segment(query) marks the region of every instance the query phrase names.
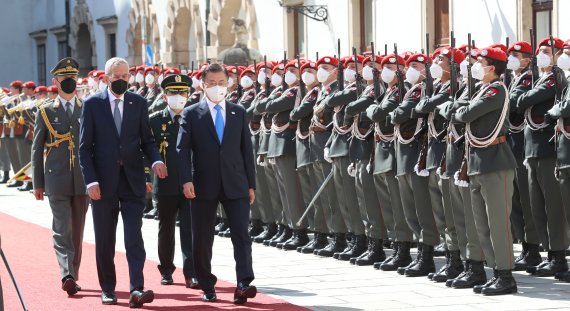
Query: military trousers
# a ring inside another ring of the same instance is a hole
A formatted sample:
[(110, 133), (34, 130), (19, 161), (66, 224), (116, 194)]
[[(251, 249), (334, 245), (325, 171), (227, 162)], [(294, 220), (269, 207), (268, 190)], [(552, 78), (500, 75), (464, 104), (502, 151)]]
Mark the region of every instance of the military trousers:
[(455, 251), (459, 249), (458, 244), (458, 238), (454, 220), (453, 212), (453, 208), (451, 202), (450, 188), (450, 184), (453, 180), (446, 178), (442, 178), (438, 175), (439, 184), (442, 196), (442, 201), (444, 213), (445, 228), (444, 231), (445, 241), (447, 248), (451, 251)]
[(562, 200), (564, 207), (565, 217), (567, 222), (570, 226), (570, 168), (565, 168), (560, 170), (559, 175), (560, 190), (562, 195)]
[(300, 183), (296, 171), (296, 157), (293, 155), (286, 155), (274, 158), (275, 163), (277, 170), (277, 183), (279, 194), (283, 203), (283, 213), (285, 216), (286, 224), (288, 224), (291, 229), (305, 229), (308, 227), (308, 223), (306, 219), (299, 225), (296, 224), (300, 219), (304, 210)]
[(428, 184), (429, 194), (429, 198), (433, 212), (437, 227), (438, 231), (441, 235), (442, 238), (445, 238), (445, 232), (446, 226), (445, 217), (445, 213), (443, 201), (443, 195), (441, 189), (441, 179), (437, 174), (435, 169), (429, 171)]
[(18, 150), (19, 159), (20, 165), (20, 169), (22, 168), (29, 163), (30, 163), (31, 159), (31, 142), (27, 140), (24, 136), (20, 137), (15, 138)]
[(89, 205), (89, 197), (86, 195), (52, 195), (48, 197), (53, 216), (52, 223), (52, 236), (53, 244), (60, 269), (60, 275), (62, 279), (67, 276), (72, 276), (75, 280), (79, 280), (79, 270), (81, 262), (82, 252), (83, 235), (87, 210)]
[[(10, 158), (8, 153), (7, 146), (5, 146), (5, 140), (10, 138), (1, 138), (0, 141), (0, 171), (4, 172), (9, 171), (10, 171)], [(0, 122), (0, 126), (2, 126), (1, 124)]]
[(514, 257), (511, 230), (510, 215), (512, 205), (512, 201), (514, 170), (511, 169), (488, 173), (470, 176), (470, 181), (471, 199), (475, 223), (487, 265), (492, 268), (499, 270), (512, 270), (514, 266)]
[(471, 202), (471, 195), (469, 187), (460, 187), (454, 184), (454, 180), (450, 178), (449, 183), (450, 200), (453, 211), (453, 219), (457, 237), (458, 248), (463, 259), (468, 259), (476, 261), (483, 261), (485, 257), (480, 243), (478, 234), (474, 219), (473, 210)]
[(533, 219), (529, 192), (528, 174), (527, 169), (523, 163), (523, 159), (517, 159), (517, 167), (515, 171), (513, 198), (511, 217), (511, 221), (515, 237), (521, 241), (531, 244), (540, 244), (540, 240), (536, 229), (535, 220)]
[(18, 150), (18, 146), (16, 142), (17, 138), (13, 138), (5, 137), (7, 138), (2, 138), (3, 145), (6, 147), (7, 151), (14, 174), (16, 173), (23, 167), (20, 161), (19, 151)]
[[(304, 206), (303, 213), (305, 211), (314, 197), (320, 185), (317, 184), (317, 178), (315, 170), (312, 163), (297, 168), (297, 174), (298, 174), (303, 197)], [(320, 197), (315, 199), (315, 201), (308, 214), (307, 218), (310, 230), (320, 233), (328, 233), (327, 223), (323, 203)]]
[(401, 203), (404, 213), (406, 221), (409, 227), (414, 233), (419, 241), (427, 245), (434, 246), (440, 243), (440, 236), (431, 204), (429, 189), (429, 177), (418, 176), (416, 173), (409, 173), (407, 174), (398, 176), (398, 184), (400, 189)]
[(271, 161), (271, 162), (266, 158), (264, 162), (264, 168), (265, 176), (267, 184), (267, 190), (269, 194), (270, 202), (270, 208), (265, 209), (267, 215), (267, 219), (272, 219), (271, 223), (272, 222), (280, 224), (286, 224), (283, 217), (283, 204), (280, 197), (277, 182), (277, 174), (275, 162)]
[(373, 175), (375, 188), (378, 199), (380, 203), (381, 210), (385, 223), (388, 228), (388, 232), (393, 232), (393, 239), (400, 242), (413, 240), (413, 233), (406, 220), (405, 211), (402, 202), (399, 181), (396, 179), (394, 171), (387, 171), (389, 172), (375, 174)]
[(259, 219), (266, 224), (271, 223), (275, 223), (275, 220), (273, 216), (273, 208), (272, 204), (270, 188), (268, 183), (268, 179), (266, 175), (266, 166), (261, 166), (256, 164), (256, 184), (257, 188), (255, 193), (256, 197), (254, 205), (251, 209), (251, 219)]
[[(323, 210), (327, 228), (329, 233), (348, 233), (347, 225), (340, 210), (340, 202), (335, 189), (334, 180), (332, 177), (325, 185), (324, 183), (328, 176), (333, 173), (331, 164), (323, 160), (324, 161), (317, 161), (313, 162), (313, 167), (315, 182), (315, 194), (321, 187), (325, 187), (318, 198), (318, 199)], [(316, 215), (319, 212), (315, 211)], [(315, 206), (316, 209), (319, 206)]]
[(360, 208), (361, 218), (365, 226), (365, 233), (367, 237), (374, 239), (387, 239), (387, 229), (382, 214), (381, 204), (376, 193), (374, 182), (374, 176), (368, 172), (366, 168), (368, 161), (356, 161), (356, 168), (355, 184), (359, 208)]
[(554, 174), (556, 158), (528, 158), (527, 163), (529, 190), (532, 213), (540, 241), (546, 250), (555, 251), (564, 250), (568, 247), (570, 238), (568, 230), (568, 224), (565, 220), (565, 211), (562, 202), (562, 196), (560, 190), (560, 184), (556, 179)]
[(350, 176), (348, 172), (348, 168), (350, 164), (349, 158), (345, 156), (333, 158), (333, 175), (335, 188), (339, 202), (340, 209), (342, 216), (345, 220), (348, 230), (356, 235), (361, 235), (365, 234), (364, 224), (361, 217), (356, 194), (356, 190), (354, 177)]

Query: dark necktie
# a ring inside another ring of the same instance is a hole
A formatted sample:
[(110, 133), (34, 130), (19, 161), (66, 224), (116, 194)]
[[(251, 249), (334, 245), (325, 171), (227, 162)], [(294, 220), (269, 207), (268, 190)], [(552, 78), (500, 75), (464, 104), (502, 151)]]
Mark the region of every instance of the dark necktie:
[(71, 119), (72, 117), (73, 111), (72, 113), (71, 106), (71, 102), (68, 102), (65, 104), (66, 108), (66, 112), (69, 118)]
[(117, 131), (120, 136), (121, 133), (121, 127), (122, 119), (119, 108), (120, 99), (115, 99), (115, 106), (113, 114), (114, 121)]
[(174, 123), (177, 125), (179, 125), (181, 116), (179, 115), (175, 115), (174, 118)]

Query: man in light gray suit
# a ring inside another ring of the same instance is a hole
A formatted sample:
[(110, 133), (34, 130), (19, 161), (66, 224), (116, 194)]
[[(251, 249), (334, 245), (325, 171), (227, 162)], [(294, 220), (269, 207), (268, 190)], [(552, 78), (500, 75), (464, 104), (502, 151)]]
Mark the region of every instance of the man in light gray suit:
[[(78, 158), (79, 135), (81, 108), (82, 103), (76, 96), (76, 84), (79, 65), (73, 58), (64, 58), (50, 71), (55, 77), (51, 80), (58, 88), (58, 97), (53, 100), (46, 101), (44, 105), (38, 107), (35, 132), (32, 147), (32, 161), (34, 194), (37, 200), (43, 200), (44, 194), (48, 197), (53, 216), (52, 228), (53, 232), (53, 242), (60, 269), (62, 280), (62, 288), (70, 296), (76, 294), (81, 288), (76, 284), (81, 258), (83, 234), (86, 214), (89, 202), (79, 164)], [(46, 155), (44, 161), (44, 149)]]

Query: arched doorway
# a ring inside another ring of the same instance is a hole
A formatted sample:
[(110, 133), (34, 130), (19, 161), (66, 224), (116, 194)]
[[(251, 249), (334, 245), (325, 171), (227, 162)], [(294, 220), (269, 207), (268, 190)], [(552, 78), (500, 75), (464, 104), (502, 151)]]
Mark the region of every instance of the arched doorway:
[(76, 56), (80, 66), (80, 76), (85, 76), (93, 67), (92, 60), (93, 54), (93, 50), (91, 44), (91, 36), (87, 24), (81, 23), (77, 32), (76, 51)]
[(97, 62), (96, 51), (95, 38), (93, 30), (93, 20), (88, 7), (84, 0), (78, 0), (74, 8), (70, 23), (71, 30), (69, 44), (72, 54), (71, 56), (78, 60), (80, 67), (80, 75), (84, 76), (89, 71), (96, 67)]
[(183, 7), (178, 10), (174, 23), (172, 37), (173, 63), (176, 65), (181, 64), (188, 65), (190, 61), (190, 48), (189, 44), (190, 34), (190, 11), (187, 7)]

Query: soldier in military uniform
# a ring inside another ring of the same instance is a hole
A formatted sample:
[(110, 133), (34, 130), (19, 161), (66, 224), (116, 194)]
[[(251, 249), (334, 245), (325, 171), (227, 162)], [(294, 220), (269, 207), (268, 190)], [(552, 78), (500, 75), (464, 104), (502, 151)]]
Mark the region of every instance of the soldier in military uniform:
[(553, 276), (558, 272), (564, 272), (568, 270), (568, 265), (565, 256), (565, 251), (570, 242), (568, 223), (560, 220), (560, 216), (564, 214), (561, 195), (558, 182), (553, 173), (555, 169), (557, 156), (554, 144), (551, 143), (551, 139), (554, 135), (554, 124), (544, 118), (545, 113), (554, 106), (556, 87), (554, 74), (558, 74), (557, 81), (565, 81), (560, 72), (553, 69), (553, 57), (563, 46), (562, 40), (554, 39), (554, 49), (550, 45), (548, 37), (539, 43), (539, 49), (537, 57), (537, 64), (542, 72), (541, 76), (535, 83), (532, 89), (519, 96), (517, 104), (517, 112), (525, 114), (526, 126), (524, 131), (525, 141), (525, 160), (527, 167), (531, 209), (540, 241), (548, 253), (547, 259), (535, 267), (528, 268), (527, 272), (540, 276)]
[(522, 251), (519, 257), (515, 258), (515, 270), (525, 270), (529, 267), (538, 265), (542, 259), (539, 252), (539, 246), (540, 242), (531, 209), (529, 193), (528, 173), (524, 161), (525, 155), (524, 138), (525, 118), (524, 113), (517, 112), (517, 104), (520, 96), (532, 89), (532, 84), (533, 80), (532, 73), (529, 69), (530, 59), (533, 53), (531, 45), (527, 42), (521, 41), (515, 43), (509, 47), (507, 51), (509, 54), (507, 68), (512, 71), (512, 76), (510, 85), (506, 85), (509, 89), (509, 100), (510, 104), (509, 117), (509, 128), (508, 143), (512, 150), (514, 155), (517, 160), (517, 167), (515, 173), (515, 179), (511, 219), (516, 237), (522, 242)]
[[(62, 280), (62, 288), (69, 295), (75, 295), (80, 288), (76, 282), (79, 278), (79, 269), (81, 261), (84, 223), (89, 202), (80, 168), (78, 159), (79, 135), (79, 121), (81, 113), (81, 102), (75, 95), (77, 77), (79, 70), (79, 65), (73, 58), (64, 58), (58, 62), (51, 72), (54, 76), (52, 82), (58, 86), (58, 96), (55, 100), (49, 101), (39, 107), (39, 111), (36, 116), (36, 126), (31, 155), (32, 159), (34, 194), (37, 200), (43, 200), (44, 194), (48, 197), (53, 216), (53, 242), (60, 269)], [(47, 154), (44, 160), (44, 150)]]
[(362, 60), (361, 64), (355, 63), (362, 71), (363, 78), (367, 83), (366, 87), (359, 85), (357, 80), (357, 99), (351, 102), (345, 107), (344, 124), (349, 124), (353, 122), (349, 152), (349, 158), (352, 163), (350, 169), (354, 177), (357, 197), (361, 218), (365, 225), (365, 232), (368, 242), (367, 250), (359, 256), (350, 258), (350, 263), (358, 265), (372, 265), (376, 262), (384, 261), (386, 257), (383, 250), (384, 242), (387, 238), (387, 227), (382, 214), (383, 204), (389, 204), (389, 198), (385, 201), (377, 195), (374, 185), (374, 179), (370, 164), (374, 147), (374, 124), (366, 115), (365, 111), (370, 106), (384, 93), (384, 87), (379, 83), (380, 76), (374, 77), (373, 67), (380, 69), (382, 57), (378, 56), (373, 57), (368, 56)]
[(321, 249), (315, 249), (313, 253), (318, 256), (331, 257), (336, 253), (340, 253), (346, 249), (347, 243), (346, 237), (348, 232), (346, 221), (341, 212), (340, 207), (341, 203), (339, 197), (343, 192), (338, 192), (334, 184), (334, 180), (331, 178), (328, 184), (324, 185), (326, 177), (330, 174), (334, 174), (332, 171), (331, 159), (324, 152), (326, 143), (330, 138), (332, 134), (333, 115), (334, 111), (328, 102), (339, 87), (337, 77), (339, 64), (338, 59), (328, 56), (320, 58), (317, 62), (317, 79), (322, 85), (321, 89), (316, 101), (310, 127), (311, 133), (309, 138), (314, 171), (315, 171), (316, 183), (319, 187), (325, 187), (322, 194), (325, 216), (328, 221), (327, 225), (333, 236), (326, 247)]
[(192, 79), (192, 85), (191, 89), (195, 90), (194, 91), (190, 96), (188, 101), (187, 106), (191, 106), (192, 105), (200, 102), (202, 98), (203, 94), (203, 90), (202, 90), (200, 81), (201, 79), (202, 71), (201, 69), (192, 73), (191, 77)]
[(4, 184), (8, 182), (10, 178), (10, 159), (6, 144), (6, 140), (10, 138), (5, 135), (5, 131), (4, 116), (6, 112), (4, 100), (10, 97), (9, 90), (1, 90), (0, 93), (0, 171), (2, 172), (2, 176), (0, 179), (0, 184)]
[(145, 81), (145, 85), (147, 89), (145, 96), (144, 96), (148, 103), (149, 108), (160, 93), (160, 86), (157, 82), (157, 78), (159, 73), (159, 68), (153, 66), (149, 66), (144, 69)]
[(150, 125), (163, 160), (168, 170), (168, 175), (165, 179), (154, 178), (153, 185), (153, 192), (157, 200), (159, 227), (158, 238), (159, 270), (161, 274), (161, 284), (166, 285), (173, 284), (172, 274), (176, 268), (173, 263), (175, 250), (175, 235), (176, 219), (178, 214), (180, 221), (180, 242), (183, 260), (183, 272), (187, 288), (198, 288), (193, 265), (192, 252), (192, 243), (190, 209), (190, 200), (183, 195), (178, 172), (178, 158), (176, 150), (176, 144), (178, 133), (180, 115), (186, 104), (189, 94), (189, 87), (192, 79), (184, 75), (171, 75), (163, 79), (161, 86), (164, 91), (163, 95), (168, 107), (161, 111), (155, 113), (150, 116)]
[(145, 75), (144, 77), (145, 66), (140, 65), (142, 66), (137, 66), (136, 69), (135, 82), (137, 83), (138, 87), (137, 86), (136, 94), (140, 95), (144, 97), (146, 95), (147, 89), (146, 85), (145, 84)]
[[(155, 112), (164, 110), (167, 106), (167, 103), (163, 96), (164, 94), (164, 89), (163, 91), (161, 87), (160, 90), (159, 94), (149, 108), (149, 113), (153, 113)], [(171, 75), (179, 75), (181, 71), (177, 68), (164, 68), (162, 73), (163, 79)]]
[[(36, 84), (32, 81), (28, 81), (23, 84), (23, 94), (22, 101), (17, 105), (18, 109), (14, 116), (17, 125), (21, 125), (23, 128), (23, 134), (19, 136), (16, 134), (16, 142), (18, 146), (18, 152), (21, 165), (25, 166), (30, 162), (31, 146), (33, 138), (33, 126), (29, 121), (31, 120), (26, 120), (26, 112), (33, 108), (36, 100), (35, 94)], [(17, 188), (20, 191), (28, 191), (33, 189), (31, 181), (24, 181), (22, 186)]]
[(243, 90), (239, 83), (239, 76), (241, 72), (241, 69), (235, 66), (225, 66), (228, 73), (228, 93), (225, 100), (233, 103), (237, 103), (241, 98), (241, 94)]
[[(334, 110), (332, 134), (326, 144), (324, 152), (325, 157), (332, 160), (334, 176), (334, 183), (336, 191), (339, 195), (340, 208), (342, 215), (346, 222), (351, 238), (346, 248), (341, 252), (333, 254), (333, 258), (345, 261), (349, 261), (352, 257), (358, 257), (367, 250), (367, 239), (366, 239), (364, 222), (361, 216), (360, 208), (364, 209), (364, 205), (359, 204), (356, 191), (356, 186), (354, 178), (348, 170), (354, 166), (349, 157), (349, 140), (352, 136), (352, 130), (354, 126), (353, 118), (345, 119), (346, 107), (350, 102), (357, 100), (357, 84), (362, 82), (356, 80), (356, 63), (360, 63), (364, 60), (362, 56), (357, 56), (357, 60), (350, 56), (342, 65), (344, 66), (344, 79), (348, 84), (333, 94), (326, 104)], [(364, 86), (358, 85), (359, 88)]]
[(502, 50), (494, 48), (483, 48), (480, 53), (478, 61), (473, 67), (472, 72), (474, 78), (483, 82), (482, 89), (469, 105), (459, 108), (452, 118), (452, 122), (458, 121), (466, 124), (465, 137), (468, 147), (468, 171), (471, 193), (471, 199), (477, 230), (487, 264), (494, 269), (494, 277), (485, 284), (474, 286), (474, 292), (486, 295), (503, 295), (517, 292), (517, 286), (512, 274), (514, 263), (510, 219), (512, 200), (514, 173), (516, 166), (516, 161), (510, 147), (506, 144), (508, 128), (507, 122), (509, 102), (506, 86), (498, 79), (505, 72), (507, 57)]
[[(2, 144), (6, 149), (8, 153), (12, 167), (14, 173), (18, 172), (27, 162), (22, 164), (20, 154), (18, 149), (20, 144), (18, 142), (24, 134), (24, 126), (18, 122), (15, 111), (16, 107), (23, 101), (24, 95), (22, 94), (23, 84), (20, 80), (11, 81), (10, 88), (10, 92), (11, 96), (4, 99), (3, 103), (7, 113), (4, 116), (4, 130), (2, 136)], [(15, 180), (7, 184), (7, 187), (19, 187), (24, 184), (20, 181)]]
[(265, 113), (273, 114), (267, 157), (270, 161), (274, 161), (277, 169), (277, 179), (279, 194), (283, 203), (283, 213), (285, 222), (293, 231), (291, 237), (285, 241), (279, 242), (276, 246), (285, 250), (294, 250), (298, 247), (307, 245), (309, 241), (307, 233), (307, 220), (297, 224), (304, 210), (303, 197), (298, 177), (296, 173), (296, 150), (295, 141), (297, 124), (290, 121), (290, 114), (294, 107), (299, 104), (301, 100), (298, 81), (300, 64), (294, 59), (286, 64), (280, 64), (273, 69), (273, 74), (282, 76), (285, 72), (285, 77), (280, 84), (281, 90), (279, 96), (271, 96), (265, 107)]
[(136, 66), (133, 66), (129, 68), (129, 75), (130, 73), (128, 84), (129, 82), (129, 87), (128, 91), (132, 92), (136, 92), (136, 91), (138, 87), (136, 80)]

